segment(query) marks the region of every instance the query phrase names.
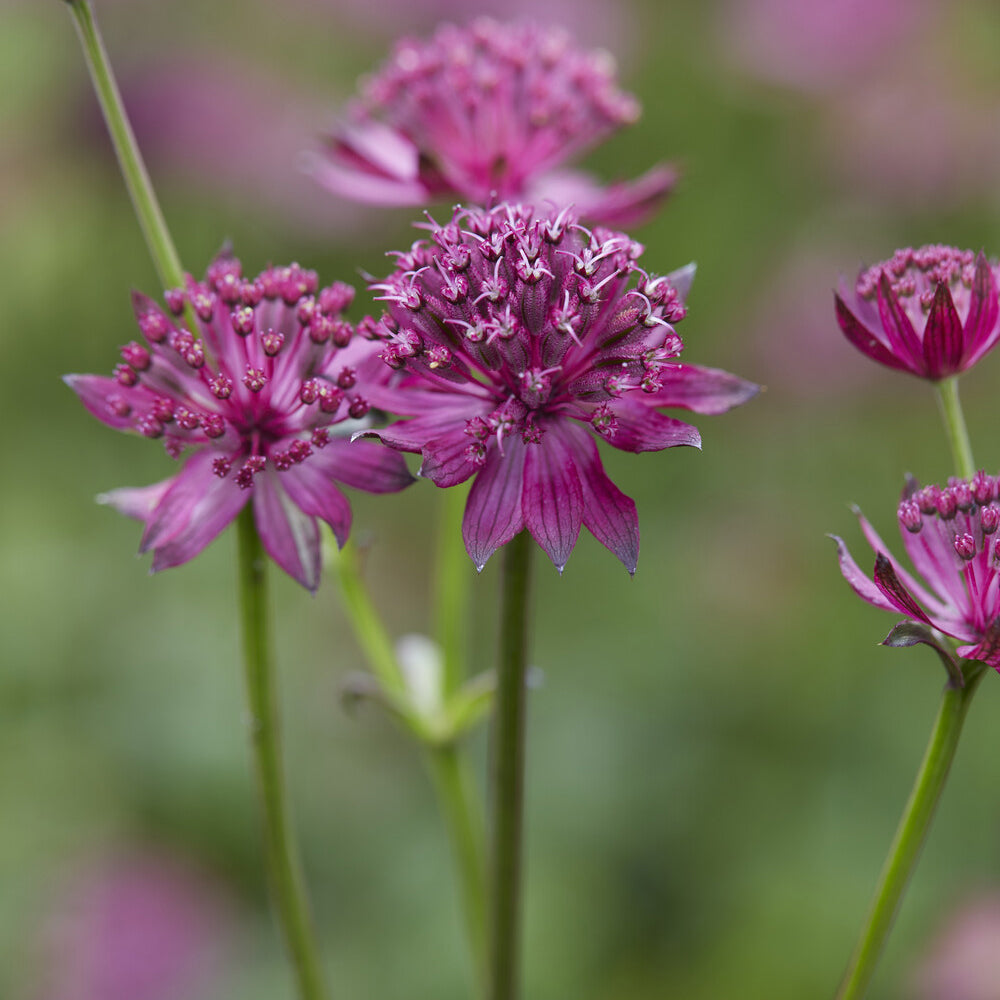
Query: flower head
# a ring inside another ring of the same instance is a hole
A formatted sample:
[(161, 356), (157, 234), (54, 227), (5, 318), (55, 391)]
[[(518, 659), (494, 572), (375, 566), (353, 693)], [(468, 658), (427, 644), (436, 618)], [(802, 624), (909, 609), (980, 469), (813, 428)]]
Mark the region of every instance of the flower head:
[(857, 281), (851, 309), (845, 302), (849, 295), (844, 288), (835, 298), (838, 322), (848, 340), (869, 357), (889, 367), (936, 381), (969, 369), (995, 345), (1000, 335), (997, 283), (999, 271), (982, 255), (941, 245), (928, 245), (915, 250), (908, 248), (897, 251), (892, 258), (861, 272)]
[(922, 623), (961, 641), (958, 654), (965, 659), (982, 661), (1000, 670), (1000, 505), (997, 501), (999, 480), (980, 471), (970, 480), (951, 479), (945, 488), (932, 485), (921, 488), (912, 479), (908, 482), (897, 512), (904, 547), (921, 580), (911, 574), (894, 558), (867, 520), (857, 511), (863, 533), (877, 556), (872, 580), (859, 569), (841, 539), (833, 536), (838, 546), (841, 571), (855, 592), (874, 607), (903, 614), (913, 622)]
[(657, 412), (663, 406), (717, 414), (753, 396), (757, 387), (729, 373), (677, 363), (683, 345), (673, 326), (684, 317), (693, 266), (659, 278), (640, 269), (636, 262), (644, 249), (623, 233), (581, 227), (567, 209), (556, 216), (536, 214), (532, 208), (503, 206), (491, 210), (458, 208), (448, 225), (431, 224), (431, 236), (398, 256), (398, 270), (372, 287), (389, 306), (374, 330), (386, 342), (381, 358), (404, 375), (398, 386), (377, 391), (382, 407), (414, 418), (373, 433), (390, 446), (423, 454), (422, 474), (444, 488), (474, 477), (463, 524), (466, 548), (480, 570), (494, 551), (526, 527), (561, 571), (584, 525), (633, 572), (639, 548), (635, 504), (614, 487), (603, 471), (594, 438), (633, 453), (701, 443), (696, 428)]
[(486, 203), (494, 199), (575, 204), (581, 216), (623, 226), (646, 214), (673, 187), (675, 171), (659, 166), (635, 182), (602, 189), (591, 177), (557, 167), (639, 117), (638, 102), (615, 86), (613, 61), (607, 53), (574, 49), (565, 31), (528, 24), (502, 24), (482, 17), (467, 27), (444, 25), (428, 40), (403, 39), (378, 73), (367, 80), (362, 93), (327, 143), (327, 156), (312, 158), (312, 170), (319, 181), (336, 193), (356, 200), (389, 205), (424, 205), (436, 198)]
[(40, 990), (31, 994), (39, 1000), (164, 1000), (207, 995), (233, 963), (237, 910), (221, 885), (183, 859), (144, 848), (131, 848), (89, 860), (59, 880), (38, 944)]
[[(145, 488), (116, 490), (101, 498), (122, 512), (146, 522), (140, 552), (153, 551), (153, 571), (185, 563), (203, 549), (252, 498), (256, 525), (266, 550), (285, 571), (311, 590), (319, 584), (320, 550), (317, 517), (328, 523), (342, 545), (350, 528), (351, 510), (335, 481), (373, 492), (397, 491), (412, 481), (399, 457), (366, 442), (363, 448), (331, 433), (332, 424), (363, 417), (369, 409), (368, 386), (371, 375), (382, 376), (373, 345), (363, 341), (340, 315), (353, 299), (353, 289), (339, 282), (319, 290), (316, 274), (294, 265), (268, 268), (255, 278), (245, 279), (237, 259), (223, 254), (209, 267), (206, 279), (166, 293), (167, 311), (138, 292), (132, 298), (143, 342), (125, 345), (113, 376), (71, 375), (65, 378), (92, 414), (109, 426), (162, 440), (172, 458), (190, 451), (179, 474)], [(181, 325), (186, 305), (198, 321), (198, 335)]]

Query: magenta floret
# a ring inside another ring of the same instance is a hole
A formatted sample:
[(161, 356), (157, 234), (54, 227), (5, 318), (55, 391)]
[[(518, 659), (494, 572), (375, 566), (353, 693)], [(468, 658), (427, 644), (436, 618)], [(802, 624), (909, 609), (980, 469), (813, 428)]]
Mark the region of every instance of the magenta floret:
[(634, 182), (602, 188), (586, 174), (558, 168), (639, 116), (638, 101), (618, 88), (610, 54), (576, 49), (565, 30), (530, 24), (505, 24), (481, 17), (465, 27), (444, 24), (428, 40), (402, 39), (387, 62), (365, 82), (346, 119), (328, 140), (325, 156), (313, 159), (313, 173), (319, 181), (339, 195), (376, 204), (424, 205), (438, 198), (486, 203), (494, 199), (575, 204), (582, 217), (625, 226), (647, 214), (674, 187), (675, 171), (659, 166)]
[(992, 537), (1000, 526), (1000, 506), (996, 505), (998, 479), (980, 470), (971, 480), (950, 479), (948, 485), (919, 488), (911, 479), (897, 511), (904, 548), (917, 574), (911, 574), (895, 558), (866, 519), (857, 511), (863, 534), (877, 555), (872, 579), (860, 570), (841, 539), (834, 536), (838, 546), (841, 571), (855, 592), (873, 606), (903, 615), (962, 642), (957, 651), (962, 658), (982, 661), (1000, 670), (1000, 552)]
[(891, 259), (860, 272), (853, 295), (843, 288), (835, 298), (838, 322), (847, 339), (864, 354), (881, 364), (935, 381), (967, 370), (992, 349), (1000, 338), (1000, 308), (998, 304), (999, 269), (981, 253), (940, 245), (928, 245), (918, 249), (899, 249)]
[(555, 217), (508, 205), (489, 210), (458, 208), (447, 226), (431, 225), (429, 236), (399, 258), (406, 265), (371, 287), (388, 308), (374, 328), (383, 343), (382, 360), (402, 376), (394, 386), (374, 392), (373, 404), (414, 418), (373, 433), (392, 447), (423, 454), (422, 474), (444, 488), (475, 477), (465, 514), (464, 533), (469, 554), (480, 569), (494, 551), (526, 527), (561, 570), (584, 525), (634, 572), (638, 551), (636, 508), (605, 476), (594, 435), (625, 451), (640, 452), (701, 443), (696, 428), (657, 412), (666, 406), (717, 414), (752, 397), (758, 387), (726, 372), (678, 363), (682, 343), (672, 324), (682, 316), (693, 267), (659, 279), (638, 268), (642, 247), (623, 233), (582, 227), (567, 209)]
[[(284, 570), (309, 589), (317, 587), (320, 568), (318, 518), (328, 522), (341, 544), (347, 538), (352, 512), (337, 483), (375, 492), (398, 490), (412, 481), (400, 456), (373, 444), (329, 436), (330, 425), (367, 413), (369, 387), (385, 381), (385, 368), (377, 358), (378, 346), (355, 337), (339, 311), (351, 302), (353, 291), (339, 283), (319, 292), (316, 274), (296, 266), (269, 268), (255, 279), (244, 279), (239, 261), (225, 254), (211, 264), (204, 283), (189, 279), (186, 288), (171, 290), (165, 295), (170, 315), (142, 294), (133, 297), (138, 325), (149, 345), (127, 344), (113, 378), (74, 374), (65, 378), (92, 414), (112, 427), (162, 439), (172, 458), (190, 451), (181, 471), (170, 479), (145, 488), (117, 490), (104, 496), (107, 503), (146, 523), (140, 551), (153, 551), (153, 571), (184, 563), (203, 549), (252, 498), (255, 522), (266, 550)], [(353, 394), (348, 410), (340, 406), (342, 391), (336, 383), (349, 371)], [(199, 320), (197, 332), (179, 325), (187, 303)], [(313, 328), (336, 323), (337, 337), (316, 339)]]

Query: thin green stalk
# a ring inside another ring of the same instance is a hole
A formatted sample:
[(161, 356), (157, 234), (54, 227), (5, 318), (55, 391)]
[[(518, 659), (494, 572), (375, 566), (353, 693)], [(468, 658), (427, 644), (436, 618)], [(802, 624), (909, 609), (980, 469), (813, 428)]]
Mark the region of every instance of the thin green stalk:
[(436, 557), (435, 598), (435, 633), (442, 652), (444, 671), (443, 681), (445, 693), (449, 696), (462, 685), (465, 672), (464, 665), (467, 635), (470, 561), (465, 550), (461, 529), (468, 489), (463, 486), (446, 488), (442, 492)]
[[(450, 742), (442, 744), (423, 743), (424, 756), (448, 833), (457, 870), (467, 935), (477, 978), (481, 982), (485, 975), (485, 859), (483, 823), (470, 773), (458, 746)], [(336, 569), (346, 612), (357, 640), (371, 668), (386, 692), (396, 696), (406, 697), (406, 683), (390, 638), (362, 579), (354, 546), (349, 542), (336, 556)]]
[(913, 788), (879, 879), (862, 934), (837, 994), (837, 1000), (860, 1000), (866, 994), (904, 893), (918, 859), (956, 752), (965, 717), (974, 694), (985, 672), (982, 664), (972, 663), (964, 687), (946, 687), (930, 739)]
[[(860, 938), (838, 991), (837, 1000), (861, 1000), (867, 992), (911, 876), (915, 868), (955, 755), (967, 711), (986, 669), (980, 662), (964, 661), (965, 684), (960, 687), (951, 683), (946, 687), (930, 739), (913, 788), (883, 867)], [(936, 383), (936, 392), (956, 467), (961, 478), (972, 479), (976, 469), (958, 390), (958, 377), (952, 376)]]
[(294, 969), (301, 1000), (323, 1000), (326, 996), (291, 822), (281, 759), (278, 716), (266, 590), (266, 559), (254, 521), (251, 504), (246, 504), (237, 521), (240, 601), (246, 675), (255, 775), (262, 806), (266, 864), (271, 891), (279, 922)]
[(527, 635), (530, 570), (532, 542), (528, 532), (522, 532), (505, 547), (502, 580), (500, 642), (491, 763), (491, 833), (489, 879), (490, 903), (490, 965), (489, 1000), (516, 1000), (519, 990), (521, 883), (526, 710)]
[(89, 2), (85, 0), (66, 0), (73, 16), (84, 51), (88, 67), (131, 199), (156, 269), (164, 288), (184, 287), (184, 271), (167, 227), (133, 133), (97, 26)]
[(426, 760), (446, 824), (460, 878), (460, 883), (467, 935), (475, 969), (477, 983), (481, 992), (486, 979), (486, 907), (483, 815), (471, 805), (476, 799), (476, 791), (467, 764), (456, 745), (448, 745), (427, 748)]
[(345, 608), (356, 638), (371, 668), (387, 693), (397, 696), (405, 695), (406, 686), (391, 639), (370, 596), (361, 576), (356, 548), (353, 542), (349, 542), (334, 556), (337, 575)]
[(960, 400), (958, 386), (958, 376), (952, 376), (935, 383), (936, 392), (953, 456), (959, 476), (965, 479), (971, 479), (975, 473), (976, 469), (967, 428)]

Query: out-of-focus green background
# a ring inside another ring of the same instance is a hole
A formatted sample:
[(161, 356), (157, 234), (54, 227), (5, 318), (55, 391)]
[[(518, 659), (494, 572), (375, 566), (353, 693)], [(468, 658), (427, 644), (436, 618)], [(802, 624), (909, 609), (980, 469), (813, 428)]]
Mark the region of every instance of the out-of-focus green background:
[[(768, 386), (745, 410), (700, 420), (705, 450), (604, 457), (612, 477), (639, 504), (643, 550), (635, 579), (585, 533), (562, 577), (538, 559), (533, 659), (545, 677), (531, 701), (527, 827), (526, 997), (530, 1000), (817, 999), (832, 995), (923, 748), (944, 679), (932, 653), (878, 648), (893, 620), (855, 599), (838, 573), (829, 531), (845, 534), (863, 564), (870, 560), (847, 505), (855, 500), (889, 538), (903, 473), (939, 480), (952, 470), (929, 387), (866, 362), (844, 342), (833, 319), (831, 287), (901, 245), (941, 241), (1000, 253), (1000, 12), (984, 2), (718, 0), (667, 4), (590, 1), (507, 9), (573, 23), (585, 42), (610, 46), (646, 114), (587, 161), (605, 177), (634, 175), (661, 158), (681, 163), (684, 182), (656, 220), (638, 231), (653, 271), (699, 262), (684, 333), (689, 360), (731, 368)], [(136, 854), (193, 872), (189, 904), (219, 930), (214, 973), (152, 1000), (281, 1000), (292, 992), (266, 906), (244, 729), (231, 532), (189, 565), (152, 577), (134, 556), (139, 526), (92, 502), (99, 491), (161, 479), (172, 467), (160, 448), (99, 426), (58, 379), (64, 372), (108, 372), (133, 331), (128, 292), (157, 286), (96, 113), (69, 16), (60, 2), (7, 2), (0, 12), (0, 412), (0, 996), (23, 1000), (91, 1000), (50, 986), (70, 946), (55, 944), (80, 880)], [(198, 273), (227, 237), (250, 270), (296, 258), (328, 280), (387, 269), (383, 253), (411, 242), (414, 213), (345, 207), (298, 175), (299, 156), (401, 29), (427, 31), (458, 4), (108, 0), (96, 7), (184, 262)], [(325, 958), (339, 998), (422, 1000), (468, 997), (470, 980), (447, 849), (427, 781), (410, 744), (372, 708), (345, 715), (337, 686), (362, 663), (328, 580), (314, 599), (275, 573), (278, 648), (294, 800)], [(990, 676), (972, 711), (949, 789), (878, 980), (872, 1000), (996, 998), (931, 990), (925, 958), (955, 907), (1000, 885), (1000, 692)], [(398, 497), (353, 496), (356, 532), (370, 538), (367, 578), (396, 633), (424, 630), (437, 491), (424, 482)], [(962, 383), (978, 463), (997, 470), (999, 359), (990, 357)], [(492, 664), (498, 559), (477, 579), (470, 564), (476, 668)], [(89, 948), (112, 947), (143, 912), (141, 884), (126, 917)]]

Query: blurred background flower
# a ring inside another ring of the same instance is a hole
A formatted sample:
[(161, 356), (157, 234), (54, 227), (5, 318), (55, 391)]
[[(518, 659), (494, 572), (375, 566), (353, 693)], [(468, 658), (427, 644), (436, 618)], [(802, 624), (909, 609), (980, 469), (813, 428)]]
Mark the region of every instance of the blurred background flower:
[(219, 883), (184, 860), (165, 851), (131, 845), (107, 851), (103, 856), (82, 861), (58, 878), (47, 906), (46, 921), (36, 945), (38, 988), (28, 994), (35, 1000), (193, 1000), (210, 997), (225, 965), (233, 959), (234, 909)]
[[(698, 261), (683, 334), (689, 356), (768, 386), (750, 406), (703, 426), (704, 452), (680, 449), (662, 459), (607, 454), (607, 473), (642, 509), (642, 562), (631, 583), (599, 544), (579, 545), (565, 577), (539, 573), (536, 661), (547, 681), (534, 695), (528, 811), (527, 994), (538, 1000), (829, 996), (845, 963), (937, 705), (942, 678), (934, 652), (879, 649), (871, 611), (843, 585), (826, 533), (855, 530), (846, 503), (857, 502), (887, 537), (904, 472), (938, 483), (954, 471), (927, 387), (866, 362), (837, 329), (832, 289), (899, 247), (940, 241), (1000, 254), (996, 115), (1000, 109), (1000, 8), (983, 0), (928, 1), (850, 70), (809, 88), (765, 80), (720, 40), (734, 27), (732, 0), (533, 5), (533, 11), (617, 55), (623, 87), (640, 98), (644, 117), (580, 164), (600, 177), (635, 176), (651, 163), (677, 158), (683, 179), (661, 215), (634, 233), (652, 270)], [(215, 871), (241, 902), (239, 960), (206, 1000), (274, 1000), (287, 994), (287, 977), (259, 869), (253, 791), (245, 755), (231, 542), (224, 537), (193, 564), (153, 578), (129, 552), (136, 526), (91, 501), (111, 483), (161, 480), (173, 465), (143, 441), (104, 433), (58, 380), (63, 371), (100, 371), (133, 333), (129, 288), (155, 289), (155, 279), (92, 104), (81, 54), (61, 3), (9, 2), (0, 11), (0, 242), (5, 390), (0, 396), (0, 592), (4, 601), (0, 717), (0, 996), (25, 996), (29, 945), (47, 910), (52, 873), (72, 865), (88, 845), (135, 840), (172, 844), (197, 867)], [(413, 241), (414, 210), (354, 213), (294, 173), (295, 160), (384, 56), (397, 27), (429, 33), (442, 4), (408, 3), (398, 19), (383, 4), (95, 0), (108, 45), (150, 151), (150, 165), (187, 268), (199, 274), (228, 236), (250, 271), (287, 259), (357, 285), (357, 269), (386, 274), (384, 251)], [(342, 996), (429, 1000), (464, 995), (469, 980), (446, 846), (425, 777), (407, 745), (373, 712), (348, 719), (337, 706), (337, 680), (362, 665), (329, 587), (308, 601), (292, 581), (273, 575), (295, 807), (325, 955)], [(996, 678), (988, 677), (969, 721), (950, 786), (872, 1000), (900, 997), (952, 887), (993, 882), (1000, 859), (1000, 803), (996, 799)], [(354, 530), (367, 539), (366, 574), (396, 634), (426, 630), (426, 576), (438, 491), (420, 483), (401, 497), (356, 498)], [(978, 464), (1000, 468), (995, 416), (1000, 360), (991, 354), (962, 382)], [(473, 579), (478, 609), (471, 630), (485, 644), (493, 637), (494, 566)], [(900, 96), (875, 125), (866, 122), (886, 85)], [(857, 3), (832, 0), (826, 6), (856, 24)], [(787, 16), (767, 30), (783, 39)]]
[(1000, 891), (992, 890), (970, 894), (954, 903), (943, 916), (913, 976), (912, 1000), (998, 1000), (1000, 996)]

